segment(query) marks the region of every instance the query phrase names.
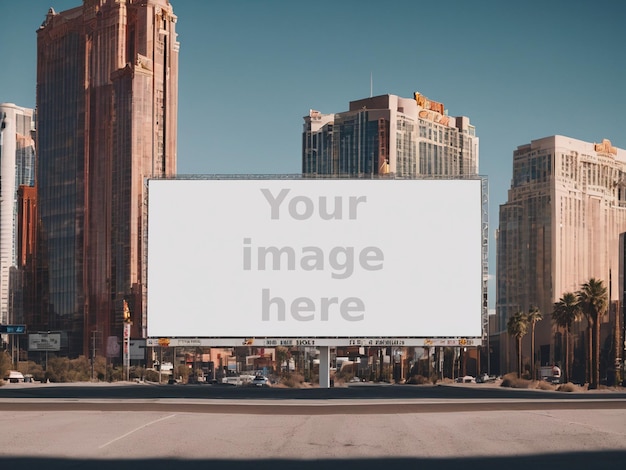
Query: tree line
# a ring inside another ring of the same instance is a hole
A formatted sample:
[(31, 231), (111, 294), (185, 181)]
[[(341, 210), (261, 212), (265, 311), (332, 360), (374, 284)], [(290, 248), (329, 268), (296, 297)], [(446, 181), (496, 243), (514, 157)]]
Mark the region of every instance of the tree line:
[[(563, 376), (565, 383), (570, 380), (573, 357), (573, 352), (570, 346), (572, 325), (584, 318), (587, 323), (588, 347), (585, 353), (589, 372), (589, 389), (597, 389), (600, 381), (600, 327), (602, 316), (606, 313), (609, 303), (607, 289), (602, 280), (592, 278), (582, 284), (578, 292), (565, 292), (553, 306), (551, 314), (553, 324), (563, 332), (565, 349), (564, 372)], [(543, 316), (537, 307), (531, 307), (527, 313), (519, 312), (511, 316), (507, 322), (507, 333), (516, 339), (517, 369), (518, 378), (522, 376), (522, 338), (531, 330), (531, 378), (536, 378), (534, 342), (536, 322), (543, 320)]]

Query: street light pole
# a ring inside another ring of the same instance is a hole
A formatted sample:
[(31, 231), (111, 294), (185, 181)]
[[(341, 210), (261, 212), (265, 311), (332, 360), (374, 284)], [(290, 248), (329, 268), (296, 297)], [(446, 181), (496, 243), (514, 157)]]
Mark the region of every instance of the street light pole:
[(130, 339), (132, 322), (131, 317), (131, 313), (127, 302), (124, 298), (123, 303), (123, 318), (124, 322), (123, 327), (123, 356), (125, 375), (125, 380), (128, 381), (130, 380)]

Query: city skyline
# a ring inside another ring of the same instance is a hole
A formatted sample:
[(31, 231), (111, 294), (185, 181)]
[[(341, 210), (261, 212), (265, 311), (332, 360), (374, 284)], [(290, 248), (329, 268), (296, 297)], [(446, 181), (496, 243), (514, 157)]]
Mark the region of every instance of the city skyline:
[[(495, 231), (498, 226), (499, 205), (506, 201), (512, 174), (513, 153), (519, 145), (554, 134), (590, 142), (600, 142), (606, 138), (617, 148), (626, 148), (626, 94), (620, 90), (626, 74), (623, 30), (619, 20), (626, 17), (626, 4), (615, 1), (584, 2), (554, 1), (549, 3), (534, 1), (505, 6), (495, 1), (470, 2), (454, 1), (443, 4), (391, 1), (382, 8), (375, 2), (317, 2), (314, 6), (277, 1), (264, 3), (247, 1), (219, 3), (180, 0), (171, 2), (178, 20), (176, 29), (181, 43), (178, 121), (178, 174), (295, 174), (300, 172), (302, 118), (311, 108), (327, 114), (343, 108), (348, 101), (384, 94), (411, 96), (415, 90), (444, 103), (452, 116), (469, 116), (480, 140), (479, 172), (489, 179), (489, 274), (495, 276)], [(12, 3), (0, 20), (0, 57), (6, 70), (14, 71), (0, 79), (0, 101), (27, 107), (35, 106), (36, 33), (50, 6), (59, 12), (81, 5), (81, 0), (35, 0)], [(489, 305), (493, 310), (496, 296), (490, 288)]]

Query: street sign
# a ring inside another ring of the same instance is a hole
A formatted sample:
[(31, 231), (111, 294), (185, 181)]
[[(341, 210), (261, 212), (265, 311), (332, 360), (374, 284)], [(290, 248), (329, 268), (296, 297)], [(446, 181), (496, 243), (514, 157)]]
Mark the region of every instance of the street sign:
[(9, 334), (25, 334), (26, 332), (26, 325), (0, 325), (0, 333)]
[(135, 361), (139, 360), (144, 362), (146, 358), (146, 339), (130, 339), (130, 357), (131, 361)]

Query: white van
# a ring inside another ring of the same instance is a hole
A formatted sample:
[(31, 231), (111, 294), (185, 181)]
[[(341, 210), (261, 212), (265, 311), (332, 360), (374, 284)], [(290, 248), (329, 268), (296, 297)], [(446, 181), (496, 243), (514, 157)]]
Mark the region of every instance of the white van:
[(4, 378), (7, 382), (12, 383), (17, 383), (24, 382), (24, 376), (21, 372), (13, 370), (7, 372), (9, 373)]

